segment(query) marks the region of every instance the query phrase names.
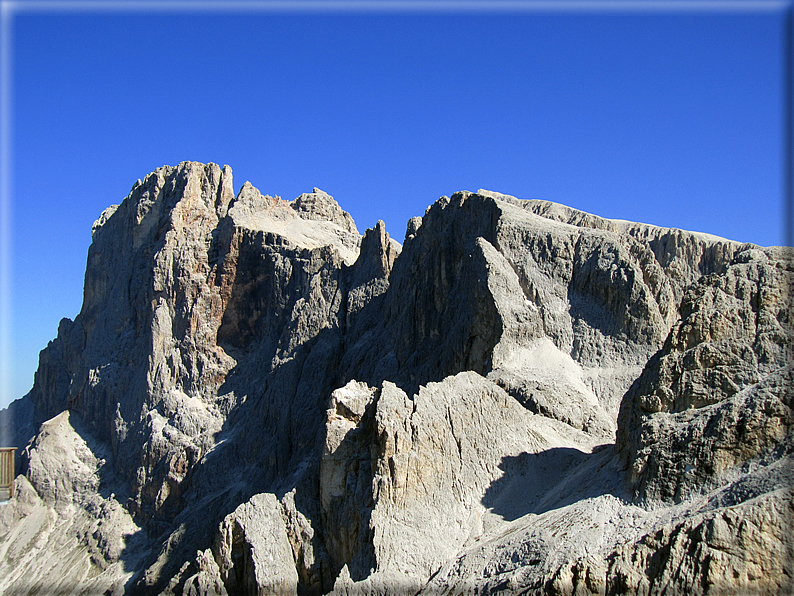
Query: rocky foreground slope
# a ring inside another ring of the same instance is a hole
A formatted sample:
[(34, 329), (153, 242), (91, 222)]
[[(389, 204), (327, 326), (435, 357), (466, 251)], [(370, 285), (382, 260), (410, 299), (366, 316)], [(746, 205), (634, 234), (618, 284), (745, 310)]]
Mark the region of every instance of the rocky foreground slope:
[(230, 168), (188, 162), (154, 171), (94, 223), (82, 310), (73, 322), (65, 318), (41, 357), (32, 392), (1, 413), (5, 432), (22, 449), (14, 497), (0, 509), (0, 594), (493, 594), (790, 594), (794, 588), (792, 428), (792, 250), (736, 243), (703, 234), (603, 219), (545, 201), (524, 201), (487, 191), (443, 197), (410, 222), (402, 246), (389, 237), (381, 222), (361, 236), (350, 216), (318, 188), (289, 202), (263, 195), (247, 182), (235, 197)]

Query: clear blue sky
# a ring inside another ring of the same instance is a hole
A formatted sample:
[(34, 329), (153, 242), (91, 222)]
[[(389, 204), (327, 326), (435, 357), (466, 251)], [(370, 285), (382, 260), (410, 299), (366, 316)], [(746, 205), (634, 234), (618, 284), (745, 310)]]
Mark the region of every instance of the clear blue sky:
[(32, 0), (4, 13), (12, 34), (4, 49), (11, 68), (8, 84), (12, 181), (6, 239), (10, 306), (2, 406), (30, 390), (40, 348), (56, 335), (59, 319), (79, 313), (91, 224), (104, 208), (125, 198), (134, 182), (161, 165), (193, 160), (231, 165), (237, 190), (248, 179), (263, 192), (290, 199), (316, 186), (331, 194), (352, 214), (361, 232), (383, 218), (391, 235), (402, 242), (407, 221), (443, 194), (485, 188), (517, 196), (552, 200), (599, 215), (706, 232), (763, 245), (782, 244), (782, 27), (784, 6), (723, 4), (727, 10), (643, 10), (642, 2), (627, 10), (540, 10), (525, 3), (517, 9), (471, 11), (453, 2), (449, 10), (413, 12), (381, 10), (375, 2), (357, 11), (332, 2), (332, 10), (280, 12), (258, 9), (233, 13), (219, 9), (142, 12), (37, 8)]

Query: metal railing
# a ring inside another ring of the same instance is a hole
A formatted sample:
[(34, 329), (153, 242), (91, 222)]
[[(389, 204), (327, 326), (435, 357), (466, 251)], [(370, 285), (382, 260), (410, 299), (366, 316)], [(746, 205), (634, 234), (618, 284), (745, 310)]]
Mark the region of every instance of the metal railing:
[(14, 453), (16, 448), (12, 447), (10, 448), (0, 448), (0, 502), (8, 501), (13, 494), (14, 488), (15, 468)]

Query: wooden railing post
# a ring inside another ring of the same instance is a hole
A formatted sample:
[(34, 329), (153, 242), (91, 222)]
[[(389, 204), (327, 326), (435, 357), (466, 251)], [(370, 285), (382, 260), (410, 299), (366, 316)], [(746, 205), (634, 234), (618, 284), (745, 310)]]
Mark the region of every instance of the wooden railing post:
[(12, 447), (10, 448), (0, 448), (0, 503), (10, 500), (14, 491), (14, 484), (15, 470), (14, 453), (16, 448)]

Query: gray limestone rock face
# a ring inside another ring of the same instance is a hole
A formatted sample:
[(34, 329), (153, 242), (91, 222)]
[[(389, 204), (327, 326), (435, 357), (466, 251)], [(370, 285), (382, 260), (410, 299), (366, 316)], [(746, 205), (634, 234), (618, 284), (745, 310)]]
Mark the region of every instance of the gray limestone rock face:
[(370, 574), (375, 565), (371, 546), (372, 541), (370, 524), (373, 504), (372, 485), (372, 461), (370, 449), (376, 391), (361, 383), (352, 381), (343, 387), (332, 392), (330, 407), (327, 412), (324, 447), (320, 464), (319, 494), (322, 511), (323, 526), (327, 534), (325, 544), (331, 558), (338, 566), (347, 565), (357, 579), (362, 579)]
[[(791, 491), (782, 489), (737, 506), (699, 515), (645, 535), (636, 542), (619, 549), (611, 561), (602, 582), (610, 594), (633, 593), (660, 594), (669, 592), (699, 594), (786, 594), (793, 588), (794, 566), (791, 555), (794, 547), (790, 530), (794, 514)], [(561, 594), (575, 594), (572, 578), (563, 580)]]
[(349, 214), (319, 188), (290, 202), (263, 194), (247, 181), (235, 196), (230, 167), (186, 162), (160, 168), (134, 185), (126, 199), (104, 211), (93, 225), (81, 313), (60, 322), (57, 337), (42, 351), (32, 391), (0, 413), (0, 436), (20, 447), (15, 495), (0, 511), (0, 591), (221, 596), (239, 594), (668, 594), (789, 593), (792, 588), (792, 287), (792, 249), (755, 247), (701, 234), (601, 218), (546, 201), (524, 201), (492, 191), (460, 192), (440, 199), (408, 223), (403, 247), (392, 239), (381, 221), (361, 236)]
[[(485, 503), (495, 503), (511, 482), (533, 483), (521, 475), (523, 464), (537, 454), (570, 449), (583, 453), (592, 446), (592, 439), (569, 431), (566, 426), (529, 412), (500, 388), (474, 372), (466, 372), (422, 388), (412, 400), (392, 384), (384, 383), (378, 400), (375, 418), (378, 448), (373, 481), (374, 508), (372, 513), (373, 541), (378, 571), (391, 572), (425, 581), (466, 544), (477, 540), (493, 520), (494, 513), (485, 507)], [(535, 504), (530, 498), (523, 504), (529, 512)]]
[[(374, 389), (354, 380), (332, 394), (332, 407), (328, 412), (325, 449), (321, 466), (320, 489), (327, 521), (324, 526), (331, 534), (331, 555), (338, 573), (333, 593), (399, 594), (418, 590), (445, 562), (467, 544), (478, 541), (485, 531), (507, 518), (523, 515), (539, 505), (546, 481), (537, 470), (538, 461), (562, 471), (569, 468), (592, 449), (596, 439), (549, 418), (532, 414), (495, 384), (470, 371), (424, 387), (412, 399), (391, 382)], [(349, 545), (366, 544), (370, 550), (354, 551)], [(515, 494), (528, 494), (520, 504), (515, 502)]]
[(794, 419), (792, 396), (792, 348), (791, 289), (794, 282), (794, 266), (790, 249), (741, 250), (722, 275), (708, 275), (691, 285), (682, 300), (680, 321), (672, 328), (663, 348), (652, 358), (623, 401), (619, 421), (618, 446), (624, 450), (632, 468), (631, 478), (638, 496), (680, 500), (689, 493), (716, 481), (731, 469), (778, 449), (778, 457), (790, 450), (789, 437)]
[(222, 521), (218, 537), (213, 548), (214, 559), (218, 562), (219, 574), (230, 593), (263, 596), (285, 596), (297, 594), (298, 576), (280, 505), (274, 494), (256, 494)]

